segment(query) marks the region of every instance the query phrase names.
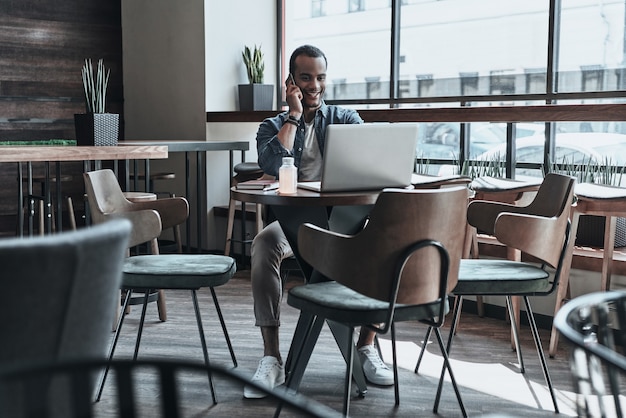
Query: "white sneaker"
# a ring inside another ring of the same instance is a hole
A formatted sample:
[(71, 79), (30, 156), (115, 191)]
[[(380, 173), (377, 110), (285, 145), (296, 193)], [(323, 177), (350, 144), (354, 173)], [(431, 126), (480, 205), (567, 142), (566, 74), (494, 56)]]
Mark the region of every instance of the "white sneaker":
[(394, 384), (394, 375), (392, 370), (384, 363), (380, 357), (377, 349), (372, 345), (366, 345), (358, 349), (358, 353), (361, 361), (366, 379), (373, 384), (384, 386), (389, 386)]
[[(284, 366), (280, 364), (277, 358), (270, 356), (265, 356), (260, 361), (257, 369), (252, 379), (252, 381), (261, 385), (271, 390), (276, 386), (283, 384), (285, 381), (285, 375)], [(244, 397), (250, 399), (258, 399), (266, 397), (267, 393), (249, 385), (244, 387)]]

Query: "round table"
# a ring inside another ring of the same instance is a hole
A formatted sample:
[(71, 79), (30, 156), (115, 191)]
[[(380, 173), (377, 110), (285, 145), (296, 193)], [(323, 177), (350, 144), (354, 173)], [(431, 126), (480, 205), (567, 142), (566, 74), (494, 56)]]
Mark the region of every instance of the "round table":
[(297, 246), (297, 238), (298, 228), (304, 223), (309, 223), (338, 232), (349, 234), (354, 233), (361, 229), (364, 221), (378, 197), (381, 190), (345, 192), (321, 193), (298, 188), (297, 193), (288, 195), (279, 194), (277, 190), (266, 191), (258, 190), (242, 190), (235, 187), (231, 187), (231, 198), (246, 203), (262, 204), (268, 206), (279, 222), (307, 279), (310, 280), (313, 273), (311, 268), (300, 256)]

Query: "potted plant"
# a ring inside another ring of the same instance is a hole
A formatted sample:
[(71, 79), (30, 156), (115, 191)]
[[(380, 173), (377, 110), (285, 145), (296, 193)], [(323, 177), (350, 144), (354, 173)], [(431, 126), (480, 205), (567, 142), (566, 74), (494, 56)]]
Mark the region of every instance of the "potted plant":
[(261, 51), (261, 47), (255, 45), (253, 50), (245, 45), (242, 55), (243, 61), (247, 71), (247, 75), (249, 84), (239, 84), (239, 103), (241, 111), (266, 110), (273, 110), (273, 105), (274, 89), (273, 85), (268, 84), (264, 84), (264, 55)]
[(82, 69), (82, 78), (85, 98), (86, 114), (74, 114), (77, 145), (84, 145), (111, 146), (117, 145), (119, 133), (119, 114), (106, 113), (106, 95), (110, 73), (110, 69), (106, 69), (102, 59), (99, 60), (95, 74), (91, 59), (86, 59)]

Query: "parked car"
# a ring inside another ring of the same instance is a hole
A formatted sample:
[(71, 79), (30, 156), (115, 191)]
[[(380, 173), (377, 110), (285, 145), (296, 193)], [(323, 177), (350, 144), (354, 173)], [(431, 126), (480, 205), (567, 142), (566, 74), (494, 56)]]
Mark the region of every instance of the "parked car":
[[(579, 132), (581, 133), (557, 133), (555, 140), (555, 155), (552, 160), (557, 164), (572, 165), (607, 165), (622, 166), (626, 165), (626, 135), (614, 133)], [(516, 144), (516, 163), (542, 163), (544, 154), (545, 138), (542, 134), (517, 139)], [(506, 144), (500, 144), (474, 158), (480, 162), (488, 162), (505, 161), (506, 153)], [(542, 174), (537, 170), (523, 169), (518, 168), (515, 176), (530, 176), (535, 177)], [(443, 166), (439, 172), (441, 174), (451, 174), (458, 168), (451, 166)]]
[[(424, 158), (451, 159), (458, 159), (460, 150), (460, 123), (425, 123), (419, 133), (417, 155)], [(474, 158), (497, 145), (506, 143), (506, 123), (473, 122), (469, 125), (470, 133), (470, 158)], [(544, 124), (524, 123), (517, 123), (516, 128), (516, 137), (520, 138), (544, 133)]]

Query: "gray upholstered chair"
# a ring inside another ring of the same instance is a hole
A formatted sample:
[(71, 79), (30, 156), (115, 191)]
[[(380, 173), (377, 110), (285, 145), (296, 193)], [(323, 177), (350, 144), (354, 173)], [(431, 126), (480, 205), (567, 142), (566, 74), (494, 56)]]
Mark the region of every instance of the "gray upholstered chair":
[[(101, 225), (74, 231), (24, 239), (16, 238), (0, 240), (0, 261), (3, 267), (0, 273), (4, 288), (0, 295), (0, 314), (5, 318), (0, 324), (2, 339), (0, 346), (0, 369), (23, 367), (41, 363), (56, 364), (82, 359), (96, 359), (105, 360), (110, 332), (110, 320), (118, 295), (123, 263), (131, 228), (130, 222), (123, 220), (117, 220), (107, 225)], [(20, 393), (18, 388), (9, 385), (8, 391), (3, 391), (4, 401), (0, 399), (0, 416), (16, 417), (21, 406), (16, 399)], [(37, 382), (40, 388), (46, 388), (46, 396), (37, 400), (43, 402), (56, 399), (64, 393), (55, 385), (41, 379)], [(86, 391), (93, 391), (94, 379), (87, 378), (82, 383)], [(67, 410), (56, 405), (57, 416), (66, 416)]]
[[(125, 259), (121, 286), (126, 292), (122, 312), (125, 312), (130, 302), (133, 291), (145, 293), (133, 359), (137, 358), (148, 300), (153, 289), (169, 289), (190, 290), (195, 310), (197, 323), (205, 362), (209, 366), (209, 358), (196, 291), (201, 288), (209, 288), (234, 366), (238, 365), (235, 356), (214, 288), (226, 284), (236, 271), (236, 264), (233, 258), (226, 256), (206, 254), (158, 254), (158, 246), (153, 244), (153, 254), (132, 256)], [(162, 229), (184, 221), (188, 215), (188, 202), (183, 198), (167, 198), (144, 202), (132, 203), (125, 199), (115, 176), (111, 170), (100, 170), (84, 173), (86, 192), (94, 222), (105, 222), (111, 219), (124, 218), (130, 219), (133, 225), (130, 242), (130, 246), (150, 241), (154, 243), (161, 233)], [(114, 340), (109, 353), (109, 360), (113, 358), (125, 315), (121, 314), (119, 319)], [(103, 377), (97, 397), (100, 398), (107, 374), (107, 369)], [(210, 374), (209, 379), (214, 403), (217, 403)]]
[[(399, 321), (417, 320), (433, 326), (444, 358), (445, 365), (453, 376), (439, 330), (448, 309), (447, 296), (456, 283), (465, 234), (465, 222), (468, 192), (466, 187), (453, 187), (436, 190), (411, 190), (387, 189), (382, 192), (372, 210), (366, 228), (354, 235), (339, 234), (305, 223), (299, 230), (298, 245), (301, 255), (319, 273), (330, 280), (295, 287), (288, 293), (288, 304), (315, 318), (306, 339), (300, 348), (295, 349), (296, 357), (293, 361), (286, 387), (297, 389), (298, 383), (293, 376), (299, 376), (305, 369), (323, 323), (327, 320), (345, 324), (353, 333), (355, 326), (364, 325), (381, 334), (391, 331), (396, 404), (399, 404), (398, 375), (395, 343), (395, 323)], [(345, 348), (348, 354), (344, 401), (344, 414), (348, 414), (351, 389), (352, 361), (355, 349), (350, 339)], [(463, 416), (465, 411), (454, 377), (452, 382)]]
[(106, 226), (97, 226), (74, 231), (24, 239), (14, 238), (0, 240), (0, 259), (3, 290), (0, 294), (0, 312), (4, 320), (0, 322), (0, 332), (2, 339), (0, 346), (0, 365), (15, 365), (36, 362), (53, 362), (75, 358), (105, 358), (110, 329), (110, 321), (121, 280), (122, 267), (131, 227), (128, 221), (119, 220)]
[[(575, 181), (573, 177), (551, 173), (545, 177), (532, 203), (525, 206), (489, 201), (475, 200), (468, 205), (467, 219), (469, 224), (481, 231), (494, 236), (503, 244), (520, 251), (533, 260), (518, 261), (497, 259), (465, 259), (461, 261), (458, 280), (452, 292), (456, 296), (456, 300), (451, 328), (447, 347), (449, 352), (460, 315), (463, 297), (468, 295), (479, 296), (505, 296), (510, 319), (515, 317), (512, 305), (512, 297), (517, 296), (522, 297), (525, 303), (527, 315), (545, 378), (557, 414), (558, 405), (529, 299), (530, 296), (548, 296), (557, 289), (566, 258), (569, 240), (570, 222), (569, 218), (573, 197)], [(515, 345), (521, 372), (525, 371), (518, 336), (517, 324), (512, 319), (511, 323)], [(440, 391), (445, 373), (444, 369), (439, 383)], [(421, 353), (415, 370), (416, 374), (422, 357)], [(547, 269), (554, 268), (554, 275)], [(422, 353), (427, 345), (423, 344)], [(424, 341), (428, 341), (428, 334)]]

